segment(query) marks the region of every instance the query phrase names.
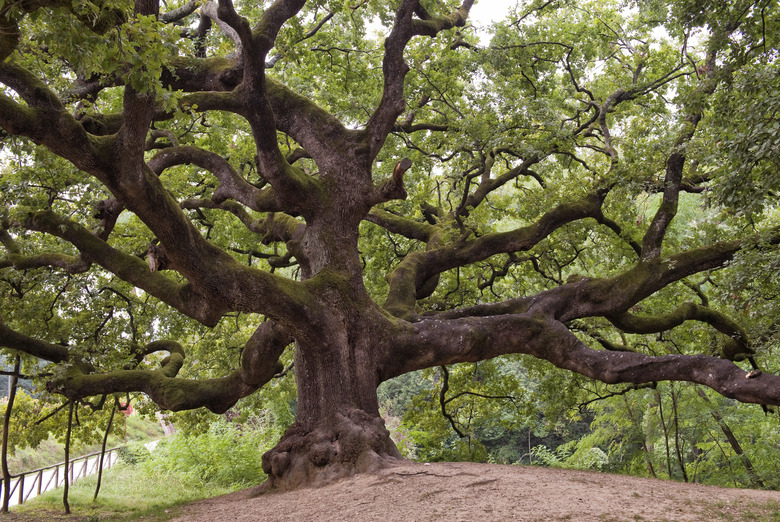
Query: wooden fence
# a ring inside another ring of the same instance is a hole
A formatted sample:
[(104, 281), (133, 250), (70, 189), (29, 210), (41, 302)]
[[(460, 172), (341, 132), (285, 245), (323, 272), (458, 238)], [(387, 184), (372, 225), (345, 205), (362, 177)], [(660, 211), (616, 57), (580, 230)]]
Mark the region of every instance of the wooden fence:
[[(20, 505), (29, 499), (49, 490), (64, 485), (66, 477), (65, 478), (64, 462), (11, 476), (11, 490), (8, 497), (15, 500), (11, 505)], [(69, 464), (68, 483), (72, 484), (76, 479), (95, 473), (100, 465), (100, 451), (72, 459)], [(102, 469), (109, 469), (118, 459), (120, 446), (106, 450)], [(0, 476), (0, 496), (4, 490), (3, 480)], [(31, 476), (33, 481), (28, 481)], [(44, 474), (46, 477), (44, 486)], [(59, 468), (63, 468), (62, 473)]]

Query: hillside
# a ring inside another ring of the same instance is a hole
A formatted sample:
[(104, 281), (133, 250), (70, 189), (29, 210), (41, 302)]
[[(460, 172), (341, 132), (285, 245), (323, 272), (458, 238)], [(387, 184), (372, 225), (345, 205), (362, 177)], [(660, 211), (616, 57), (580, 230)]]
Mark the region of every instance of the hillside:
[(327, 487), (250, 498), (251, 489), (203, 501), (181, 508), (174, 520), (181, 522), (196, 520), (223, 521), (362, 521), (417, 521), (440, 520), (454, 521), (557, 520), (596, 521), (651, 520), (780, 520), (780, 492), (732, 489), (591, 472), (532, 467), (466, 463), (444, 463), (424, 464), (407, 463), (378, 473), (358, 476)]

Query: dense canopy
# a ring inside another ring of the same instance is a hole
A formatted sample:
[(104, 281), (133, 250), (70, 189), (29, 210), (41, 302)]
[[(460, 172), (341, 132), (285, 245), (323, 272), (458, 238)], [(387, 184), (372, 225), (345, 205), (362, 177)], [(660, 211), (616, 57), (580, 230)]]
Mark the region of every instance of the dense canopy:
[(290, 368), (297, 382), (296, 422), (262, 461), (272, 487), (291, 488), (375, 468), (399, 457), (380, 416), (376, 390), (380, 383), (415, 370), (514, 354), (530, 355), (604, 383), (695, 382), (742, 402), (780, 406), (780, 378), (761, 365), (773, 348), (777, 264), (780, 139), (779, 14), (775, 0), (723, 2), (719, 0), (526, 1), (503, 12), (489, 28), (474, 18), (473, 0), (308, 1), (5, 0), (0, 8), (0, 120), (3, 169), (0, 178), (0, 347), (22, 355), (29, 373), (39, 374), (49, 392), (75, 401), (141, 391), (163, 409), (224, 411)]

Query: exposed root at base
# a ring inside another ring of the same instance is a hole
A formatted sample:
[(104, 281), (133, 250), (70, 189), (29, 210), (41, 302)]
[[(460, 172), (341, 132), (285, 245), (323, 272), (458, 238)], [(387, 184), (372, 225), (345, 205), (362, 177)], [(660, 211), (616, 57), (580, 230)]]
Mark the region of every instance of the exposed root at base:
[(273, 491), (286, 491), (304, 487), (319, 487), (359, 473), (368, 473), (399, 464), (403, 459), (391, 439), (382, 419), (356, 409), (337, 414), (325, 424), (316, 427), (312, 430), (306, 430), (296, 422), (285, 434), (277, 446), (263, 455), (262, 462), (264, 472), (268, 475), (268, 480), (253, 490), (252, 495)]

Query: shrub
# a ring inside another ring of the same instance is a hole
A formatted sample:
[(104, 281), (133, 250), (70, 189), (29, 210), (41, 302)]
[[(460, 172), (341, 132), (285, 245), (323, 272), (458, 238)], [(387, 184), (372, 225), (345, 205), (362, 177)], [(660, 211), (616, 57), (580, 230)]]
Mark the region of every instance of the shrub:
[(141, 442), (129, 442), (126, 446), (120, 447), (118, 451), (120, 460), (128, 464), (133, 465), (148, 460), (150, 457), (150, 452)]
[(267, 434), (260, 430), (242, 428), (219, 421), (212, 424), (206, 433), (195, 435), (177, 434), (159, 444), (152, 456), (144, 465), (149, 473), (175, 473), (187, 475), (196, 480), (226, 487), (240, 487), (258, 483), (265, 478), (261, 465), (261, 454), (270, 448), (271, 443)]

